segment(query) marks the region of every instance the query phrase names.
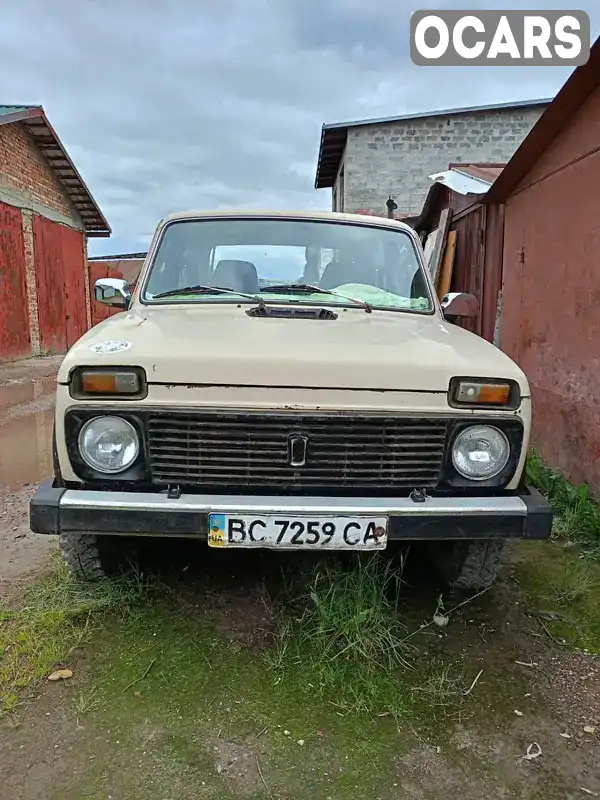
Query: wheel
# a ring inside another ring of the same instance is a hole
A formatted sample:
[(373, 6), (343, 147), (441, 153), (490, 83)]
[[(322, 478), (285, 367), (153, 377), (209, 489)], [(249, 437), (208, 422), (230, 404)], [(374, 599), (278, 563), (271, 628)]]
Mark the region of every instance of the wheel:
[(123, 562), (119, 559), (120, 549), (114, 540), (118, 537), (106, 536), (97, 536), (93, 534), (63, 533), (59, 535), (59, 547), (65, 564), (72, 575), (83, 580), (98, 580), (115, 574)]
[(430, 557), (438, 573), (450, 588), (461, 589), (483, 589), (492, 585), (501, 569), (504, 540), (500, 539), (485, 539), (483, 540), (449, 541), (439, 541), (430, 544), (429, 549)]

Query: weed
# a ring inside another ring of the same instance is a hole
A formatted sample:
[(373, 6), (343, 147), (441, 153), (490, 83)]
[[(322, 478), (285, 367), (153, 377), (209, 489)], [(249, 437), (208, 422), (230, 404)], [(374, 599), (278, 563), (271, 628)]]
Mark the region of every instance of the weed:
[(565, 562), (563, 569), (550, 577), (545, 595), (549, 602), (562, 606), (576, 602), (598, 585), (597, 579), (588, 565), (581, 561)]
[(276, 645), (272, 653), (266, 656), (277, 676), (276, 683), (286, 674), (303, 675), (308, 691), (319, 693), (341, 712), (391, 713), (396, 718), (405, 714), (410, 700), (402, 679), (410, 670), (409, 656), (411, 648), (402, 641), (406, 630), (400, 619), (398, 608), (403, 568), (403, 558), (396, 564), (388, 557), (355, 558), (350, 561), (338, 556), (320, 560), (304, 580), (304, 589), (295, 583), (287, 588), (287, 607), (296, 612), (282, 620)]
[(529, 605), (534, 610), (557, 612), (560, 616), (554, 621), (544, 621), (552, 635), (565, 639), (578, 647), (596, 653), (600, 653), (600, 619), (598, 612), (600, 601), (600, 564), (592, 560), (583, 561), (578, 547), (566, 548), (557, 542), (530, 542), (518, 545), (515, 553), (519, 578), (527, 592)]
[(465, 690), (462, 685), (460, 678), (452, 673), (451, 669), (448, 665), (440, 664), (434, 664), (430, 673), (421, 685), (412, 687), (411, 691), (414, 694), (421, 693), (426, 695), (432, 705), (439, 707), (446, 708), (450, 706), (455, 706), (465, 695)]
[(81, 691), (75, 698), (73, 702), (73, 710), (78, 717), (99, 709), (104, 698), (97, 688), (93, 688), (86, 692)]
[(554, 529), (555, 535), (584, 544), (586, 554), (593, 557), (600, 557), (600, 507), (590, 495), (589, 488), (585, 483), (576, 487), (556, 471), (551, 469), (534, 453), (530, 451), (526, 469), (527, 479), (549, 499), (556, 513)]
[(402, 627), (396, 612), (403, 567), (394, 568), (390, 559), (373, 557), (367, 560), (358, 559), (349, 569), (342, 563), (325, 562), (317, 571), (309, 586), (310, 599), (300, 620), (298, 631), (302, 639), (325, 661), (332, 662), (342, 659), (353, 661), (365, 660), (375, 668), (389, 670), (399, 665), (407, 665), (404, 657), (408, 648), (400, 646), (400, 631)]
[(0, 627), (0, 716), (12, 710), (28, 686), (45, 675), (54, 666), (62, 663), (77, 646), (87, 639), (97, 613), (111, 609), (123, 614), (145, 594), (147, 588), (141, 580), (125, 579), (92, 583), (82, 583), (71, 577), (64, 566), (58, 562), (51, 577), (31, 587), (23, 597), (18, 610), (1, 612), (3, 621)]

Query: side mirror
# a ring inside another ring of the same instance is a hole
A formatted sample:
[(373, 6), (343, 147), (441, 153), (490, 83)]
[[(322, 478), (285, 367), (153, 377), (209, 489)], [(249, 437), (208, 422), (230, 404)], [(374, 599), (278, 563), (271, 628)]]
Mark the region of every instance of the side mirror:
[(108, 306), (128, 308), (131, 298), (131, 292), (128, 284), (124, 279), (108, 278), (103, 278), (96, 281), (94, 287), (94, 294), (95, 300)]
[(441, 302), (441, 307), (445, 317), (455, 317), (472, 318), (477, 317), (479, 310), (479, 303), (477, 299), (474, 295), (466, 293), (447, 293), (443, 298)]

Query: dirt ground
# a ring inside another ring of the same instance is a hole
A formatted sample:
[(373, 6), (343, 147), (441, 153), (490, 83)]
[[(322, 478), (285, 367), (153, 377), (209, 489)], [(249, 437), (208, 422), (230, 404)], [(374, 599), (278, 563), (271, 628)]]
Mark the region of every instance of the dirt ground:
[(51, 439), (55, 380), (61, 358), (52, 357), (0, 364), (0, 596), (44, 570), (49, 553), (57, 547), (53, 537), (36, 537), (29, 531), (28, 516), (28, 501), (38, 482), (52, 475)]
[[(407, 725), (389, 734), (397, 737), (397, 756), (386, 755), (386, 787), (378, 780), (378, 751), (368, 752), (367, 743), (370, 727), (388, 724), (384, 719), (353, 723), (355, 743), (378, 789), (367, 792), (359, 782), (362, 766), (340, 727), (348, 722), (334, 711), (320, 710), (324, 717), (290, 749), (283, 727), (306, 724), (312, 707), (294, 699), (263, 725), (267, 711), (257, 709), (256, 695), (231, 694), (223, 680), (219, 702), (207, 701), (197, 684), (200, 666), (187, 673), (179, 642), (196, 634), (197, 619), (205, 618), (226, 644), (221, 670), (252, 670), (271, 637), (276, 611), (265, 605), (264, 582), (268, 578), (260, 561), (242, 561), (227, 567), (213, 554), (203, 560), (202, 571), (218, 575), (213, 583), (196, 586), (184, 550), (181, 575), (173, 595), (173, 641), (165, 643), (170, 632), (150, 611), (135, 624), (145, 626), (142, 662), (131, 649), (132, 631), (106, 631), (86, 649), (70, 656), (77, 672), (73, 682), (43, 685), (15, 718), (0, 724), (0, 800), (79, 800), (89, 797), (107, 800), (276, 797), (333, 800), (344, 797), (420, 800), (436, 800), (457, 792), (466, 800), (506, 798), (561, 800), (600, 796), (600, 658), (557, 645), (528, 612), (521, 567), (528, 551), (520, 546), (510, 548), (506, 573), (491, 591), (463, 609), (442, 632), (432, 627), (416, 639), (424, 655), (441, 654), (455, 658), (469, 680), (483, 670), (461, 712), (438, 732), (434, 727), (425, 732)], [(51, 474), (52, 392), (59, 359), (49, 358), (0, 366), (0, 594), (5, 596), (43, 575), (57, 542), (29, 533), (27, 502), (37, 482)], [(130, 665), (135, 677), (153, 659), (157, 662), (139, 692), (114, 689), (101, 714), (76, 713), (78, 692), (89, 692), (89, 679), (110, 688), (119, 679), (115, 665)], [(409, 613), (416, 620), (429, 621), (436, 602), (435, 587), (420, 581), (417, 567), (408, 596)], [(341, 740), (356, 763), (356, 790), (341, 790), (324, 769), (346, 769), (337, 741)], [(194, 707), (194, 723), (189, 731), (185, 705)], [(197, 655), (199, 661), (218, 658), (211, 650)], [(276, 691), (268, 686), (265, 704)], [(256, 727), (248, 734), (249, 719)]]

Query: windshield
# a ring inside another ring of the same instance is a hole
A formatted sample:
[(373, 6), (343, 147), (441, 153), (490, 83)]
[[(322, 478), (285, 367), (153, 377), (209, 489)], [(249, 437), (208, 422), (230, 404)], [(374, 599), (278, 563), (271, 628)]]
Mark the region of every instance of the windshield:
[(177, 221), (166, 226), (142, 293), (144, 302), (225, 303), (253, 302), (254, 296), (280, 303), (352, 306), (353, 300), (369, 304), (371, 308), (425, 312), (430, 312), (433, 306), (412, 239), (405, 231), (365, 225), (282, 219), (220, 219)]

